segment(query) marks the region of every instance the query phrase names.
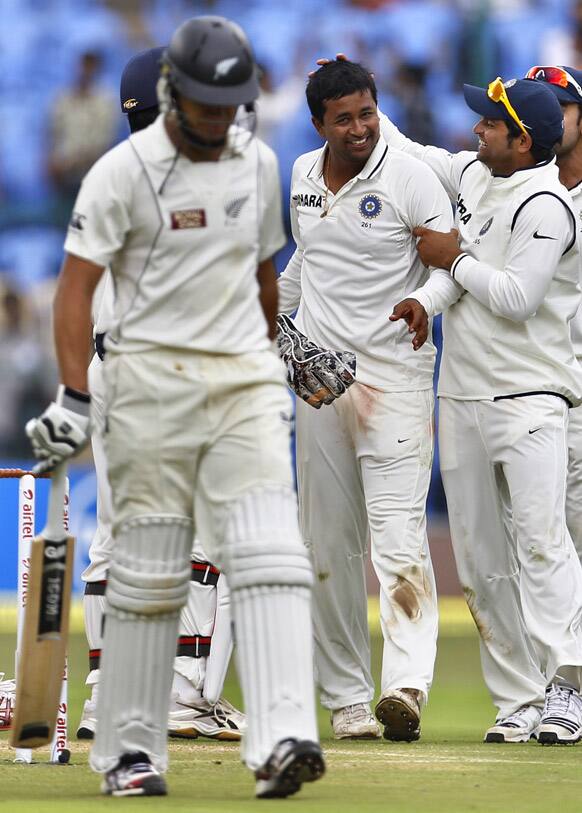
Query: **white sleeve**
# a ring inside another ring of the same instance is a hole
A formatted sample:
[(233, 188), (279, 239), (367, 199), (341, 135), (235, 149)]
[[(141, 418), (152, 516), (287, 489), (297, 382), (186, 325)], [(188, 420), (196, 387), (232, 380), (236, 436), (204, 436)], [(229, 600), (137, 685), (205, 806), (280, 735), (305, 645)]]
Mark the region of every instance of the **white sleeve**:
[(260, 164), (259, 189), (258, 189), (260, 205), (259, 245), (259, 263), (272, 257), (285, 245), (286, 239), (282, 219), (282, 211), (281, 190), (278, 163), (274, 152), (263, 143), (257, 141), (260, 152), (259, 158)]
[(125, 150), (115, 148), (97, 161), (85, 177), (81, 185), (70, 221), (64, 246), (65, 251), (102, 267), (110, 265), (112, 260), (125, 243), (126, 235), (130, 228), (130, 206), (132, 195), (131, 163)]
[[(433, 171), (427, 166), (414, 161), (409, 164), (411, 172), (405, 193), (408, 211), (405, 215), (405, 220), (411, 229), (423, 225), (438, 231), (449, 232), (454, 226), (451, 204), (441, 184)], [(432, 269), (429, 279), (426, 283), (408, 296), (417, 300), (423, 305), (429, 317), (436, 315), (458, 300), (463, 292), (462, 287), (456, 283), (448, 272), (441, 269)]]
[(278, 280), (279, 306), (279, 313), (291, 314), (298, 308), (301, 297), (301, 275), (304, 249), (299, 228), (296, 204), (293, 198), (293, 193), (297, 164), (295, 164), (292, 175), (290, 201), (290, 216), (292, 233), (296, 246), (296, 250)]
[(409, 294), (407, 298), (411, 298), (415, 299), (422, 304), (429, 318), (441, 313), (457, 301), (463, 293), (463, 287), (454, 281), (450, 273), (442, 269), (431, 269), (430, 277), (424, 285)]
[(439, 179), (451, 201), (456, 203), (459, 190), (460, 180), (464, 169), (471, 163), (476, 160), (476, 153), (465, 151), (453, 154), (443, 149), (431, 146), (425, 146), (411, 140), (401, 133), (395, 125), (389, 120), (387, 116), (379, 111), (381, 131), (382, 135), (390, 147), (406, 153), (429, 165)]
[(452, 264), (451, 273), (460, 284), (495, 315), (522, 322), (532, 317), (544, 300), (562, 254), (571, 247), (576, 238), (574, 217), (572, 213), (560, 199), (550, 193), (544, 193), (528, 201), (517, 214), (508, 249), (505, 268), (499, 269), (475, 259), (468, 254), (463, 254)]

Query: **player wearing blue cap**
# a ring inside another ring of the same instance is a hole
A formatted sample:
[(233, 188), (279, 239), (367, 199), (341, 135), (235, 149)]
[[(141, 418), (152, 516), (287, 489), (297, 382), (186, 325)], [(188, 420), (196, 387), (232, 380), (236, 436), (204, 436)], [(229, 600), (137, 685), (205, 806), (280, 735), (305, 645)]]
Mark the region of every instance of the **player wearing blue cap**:
[[(526, 73), (526, 78), (534, 79), (545, 83), (558, 99), (564, 114), (564, 136), (560, 145), (556, 149), (560, 180), (570, 192), (577, 213), (582, 221), (582, 71), (572, 67), (558, 66), (534, 66)], [(579, 556), (582, 560), (582, 406), (570, 410), (568, 428), (568, 448), (569, 454), (566, 505), (567, 523)], [(582, 364), (582, 305), (569, 324), (576, 357)]]
[[(232, 640), (229, 593), (224, 576), (208, 561), (199, 544), (194, 541), (188, 602), (181, 615), (168, 728), (172, 736), (195, 738), (200, 735), (220, 740), (240, 740), (245, 716), (220, 696), (232, 651)], [(96, 708), (98, 695), (107, 573), (112, 553), (112, 504), (106, 469), (106, 460), (102, 431), (93, 431), (91, 440), (97, 480), (97, 528), (89, 550), (90, 563), (81, 577), (86, 581), (83, 601), (90, 670), (86, 683), (91, 687), (91, 698), (85, 702), (77, 734), (79, 739), (93, 739), (96, 726)], [(138, 53), (126, 65), (120, 81), (120, 104), (133, 134), (152, 124), (160, 113), (156, 89), (160, 71), (160, 62), (164, 48), (158, 47)], [(97, 351), (90, 365), (88, 373), (92, 404), (92, 421), (102, 430), (106, 403), (103, 363), (105, 334), (114, 317), (114, 295), (111, 275), (108, 271), (102, 278), (93, 299), (93, 318)]]
[(566, 526), (565, 507), (568, 408), (582, 401), (582, 370), (574, 355), (568, 323), (578, 307), (579, 253), (577, 243), (578, 222), (568, 192), (559, 181), (554, 149), (563, 137), (563, 114), (555, 95), (539, 81), (497, 79), (486, 88), (464, 86), (466, 102), (481, 118), (473, 129), (479, 140), (478, 151), (454, 154), (410, 142), (384, 117), (383, 130), (390, 146), (410, 152), (431, 164), (455, 203), (458, 234), (417, 229), (418, 249), (425, 263), (443, 269), (396, 307), (392, 319), (404, 318), (413, 326), (444, 310), (444, 345), (439, 384), (440, 410), (440, 459), (453, 545), (460, 580), (480, 634), (483, 675), (499, 712), (496, 723), (485, 733), (487, 742), (523, 742), (536, 735), (542, 743), (577, 742), (582, 735), (582, 700), (580, 696), (580, 668), (582, 664), (582, 569)]

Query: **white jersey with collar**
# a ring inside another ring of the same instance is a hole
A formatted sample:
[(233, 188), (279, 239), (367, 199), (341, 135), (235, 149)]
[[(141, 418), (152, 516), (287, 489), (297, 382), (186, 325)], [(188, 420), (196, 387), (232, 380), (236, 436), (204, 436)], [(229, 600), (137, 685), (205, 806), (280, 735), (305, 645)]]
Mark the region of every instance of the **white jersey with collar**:
[[(432, 171), (418, 161), (392, 149), (380, 138), (363, 170), (334, 195), (326, 189), (323, 179), (324, 148), (300, 156), (294, 165), (291, 188), (291, 223), (297, 249), (279, 280), (279, 307), (282, 312), (291, 313), (298, 308), (296, 324), (312, 341), (332, 349), (353, 351), (357, 357), (357, 381), (384, 391), (401, 391), (432, 388), (435, 350), (430, 338), (420, 351), (414, 353), (406, 324), (388, 321), (394, 305), (425, 281), (429, 275), (418, 256), (412, 228), (426, 223), (446, 232), (452, 227), (452, 209), (445, 193)], [(327, 216), (322, 216), (327, 204)]]
[(256, 275), (258, 263), (273, 256), (285, 241), (281, 217), (280, 185), (276, 158), (272, 150), (255, 138), (239, 153), (226, 152), (218, 162), (192, 162), (178, 152), (168, 137), (162, 114), (151, 126), (135, 134), (104, 155), (87, 174), (80, 189), (65, 244), (65, 251), (101, 266), (109, 266), (115, 283), (115, 316), (105, 344), (112, 352), (133, 352), (160, 346), (223, 354), (237, 354), (270, 348), (265, 320), (260, 304)]
[[(570, 322), (571, 335), (576, 356), (582, 363), (582, 300), (575, 315)], [(569, 190), (573, 202), (574, 208), (577, 218), (577, 224), (582, 253), (582, 180), (576, 186)], [(582, 258), (581, 256), (579, 284), (582, 292)]]
[(431, 315), (444, 309), (443, 330), (445, 344), (439, 379), (439, 395), (459, 399), (487, 399), (537, 392), (553, 392), (578, 405), (582, 397), (582, 370), (575, 357), (570, 336), (569, 321), (577, 310), (580, 296), (578, 286), (580, 256), (576, 238), (578, 226), (568, 191), (559, 181), (555, 160), (502, 177), (495, 176), (470, 152), (451, 154), (439, 148), (423, 146), (408, 140), (382, 115), (382, 131), (391, 144), (430, 164), (457, 206), (456, 221), (462, 251), (468, 254), (455, 262), (450, 272), (465, 291), (458, 300), (440, 288), (440, 278), (434, 275), (423, 289), (414, 293)]

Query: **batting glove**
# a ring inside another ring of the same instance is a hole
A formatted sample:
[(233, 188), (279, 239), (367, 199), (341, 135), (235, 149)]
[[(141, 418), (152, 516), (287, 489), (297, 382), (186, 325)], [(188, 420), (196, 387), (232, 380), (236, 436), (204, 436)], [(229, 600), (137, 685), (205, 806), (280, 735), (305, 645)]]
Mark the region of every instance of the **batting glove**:
[(25, 430), (31, 442), (34, 455), (40, 461), (32, 470), (38, 474), (50, 471), (57, 465), (80, 452), (88, 443), (90, 431), (90, 396), (60, 384), (55, 401), (51, 403), (41, 416), (27, 422)]
[(356, 355), (349, 351), (336, 351), (328, 350), (317, 345), (298, 330), (294, 323), (288, 316), (281, 314), (277, 318), (277, 342), (280, 355), (286, 366), (288, 385), (295, 393), (313, 407), (319, 409), (324, 404), (330, 404), (347, 390), (355, 381), (356, 363)]

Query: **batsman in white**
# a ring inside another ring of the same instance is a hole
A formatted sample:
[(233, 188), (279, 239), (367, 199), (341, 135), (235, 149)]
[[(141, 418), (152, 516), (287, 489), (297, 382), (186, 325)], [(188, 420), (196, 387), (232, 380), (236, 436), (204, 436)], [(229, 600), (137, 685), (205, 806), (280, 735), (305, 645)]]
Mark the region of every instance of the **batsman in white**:
[(337, 738), (378, 738), (381, 732), (369, 706), (375, 692), (371, 674), (365, 570), (369, 541), (373, 563), (380, 582), (380, 610), (384, 644), (380, 698), (374, 710), (387, 739), (412, 741), (420, 737), (420, 715), (432, 683), (438, 623), (435, 582), (426, 533), (426, 504), (433, 452), (433, 378), (436, 350), (429, 338), (419, 352), (414, 351), (430, 330), (411, 340), (406, 325), (392, 325), (387, 317), (396, 303), (427, 280), (428, 274), (417, 253), (412, 229), (427, 223), (447, 231), (452, 227), (452, 210), (446, 194), (432, 170), (415, 159), (389, 148), (381, 135), (374, 78), (358, 63), (334, 60), (310, 76), (306, 92), (314, 126), (326, 143), (323, 148), (300, 156), (294, 166), (291, 189), (291, 222), (297, 249), (279, 280), (280, 311), (288, 315), (297, 309), (297, 327), (321, 347), (354, 352), (356, 359), (356, 384), (320, 410), (297, 399), (297, 462), (301, 531), (313, 557), (316, 576), (313, 604), (317, 680)]
[(222, 17), (197, 17), (179, 26), (164, 54), (159, 93), (163, 115), (101, 158), (82, 183), (65, 246), (66, 254), (55, 302), (55, 333), (62, 380), (57, 399), (28, 429), (42, 467), (50, 467), (88, 442), (89, 420), (85, 356), (92, 295), (105, 267), (110, 267), (115, 285), (115, 320), (105, 339), (105, 446), (113, 503), (113, 551), (108, 577), (106, 615), (95, 738), (89, 762), (104, 775), (103, 793), (117, 795), (161, 795), (166, 793), (167, 723), (179, 613), (187, 599), (193, 534), (228, 579), (247, 725), (243, 741), (244, 761), (255, 774), (258, 797), (288, 796), (324, 773), (324, 761), (318, 744), (314, 701), (310, 607), (312, 572), (298, 529), (288, 438), (290, 404), (281, 363), (268, 340), (275, 335), (277, 296), (273, 254), (284, 244), (276, 157), (242, 125), (254, 118), (252, 106), (258, 94), (257, 69), (248, 39), (238, 26)]
[[(582, 71), (571, 67), (557, 66), (534, 66), (527, 72), (526, 77), (535, 80), (545, 82), (556, 96), (562, 108), (564, 116), (564, 135), (561, 143), (556, 149), (556, 161), (559, 171), (559, 179), (569, 191), (572, 198), (579, 224), (582, 219)], [(568, 471), (566, 501), (566, 515), (568, 527), (580, 559), (582, 560), (582, 406), (570, 410), (568, 424)], [(571, 335), (577, 360), (582, 364), (582, 303), (570, 323)], [(582, 260), (580, 266), (580, 283), (582, 288)]]
[[(191, 579), (187, 604), (181, 612), (168, 729), (172, 736), (195, 738), (199, 735), (226, 740), (240, 740), (245, 717), (221, 696), (232, 648), (229, 593), (224, 576), (207, 560), (199, 544), (196, 540), (192, 552)], [(105, 333), (114, 320), (114, 292), (109, 270), (101, 278), (93, 299), (93, 319), (96, 351), (88, 370), (93, 430), (91, 438), (97, 482), (97, 529), (89, 550), (90, 563), (84, 572), (85, 590), (83, 601), (90, 670), (86, 682), (91, 688), (91, 698), (85, 702), (77, 734), (78, 739), (92, 739), (95, 731), (107, 577), (112, 548), (112, 503), (107, 474), (103, 437), (104, 409), (106, 398), (103, 371)], [(160, 61), (164, 48), (158, 47), (139, 53), (130, 60), (123, 71), (120, 84), (121, 110), (127, 115), (130, 131), (134, 133), (152, 124), (159, 112), (156, 88), (160, 73)]]
[(444, 345), (439, 384), (440, 410), (440, 460), (459, 579), (480, 633), (483, 675), (499, 713), (495, 724), (485, 733), (486, 742), (524, 742), (535, 736), (544, 744), (577, 742), (582, 735), (581, 667), (582, 663), (582, 569), (567, 528), (565, 512), (568, 408), (581, 404), (582, 372), (571, 343), (569, 322), (580, 305), (578, 223), (567, 189), (560, 183), (553, 150), (563, 136), (563, 114), (554, 93), (538, 81), (497, 79), (486, 88), (464, 85), (466, 104), (481, 117), (473, 129), (479, 140), (478, 151), (454, 154), (410, 142), (385, 118), (381, 125), (390, 145), (423, 159), (433, 168), (455, 203), (458, 234), (416, 229), (422, 260), (446, 270), (432, 276), (426, 285), (398, 305), (392, 318), (404, 318), (413, 325), (444, 309)]

